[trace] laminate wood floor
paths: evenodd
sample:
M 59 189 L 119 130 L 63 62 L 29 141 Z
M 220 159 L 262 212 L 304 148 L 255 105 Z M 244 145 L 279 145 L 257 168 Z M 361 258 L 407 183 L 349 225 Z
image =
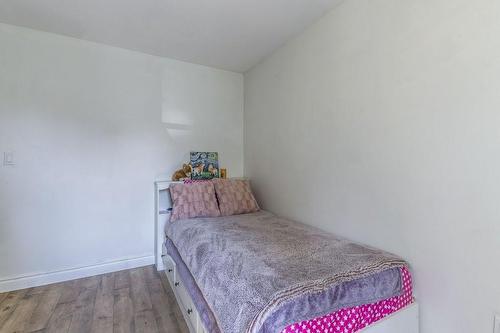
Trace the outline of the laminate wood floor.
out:
M 76 332 L 80 333 L 93 332 L 117 332 L 121 333 L 134 332 L 153 333 L 157 332 L 180 333 L 188 333 L 188 329 L 177 304 L 173 293 L 165 276 L 159 274 L 153 266 L 139 268 L 38 287 L 4 293 L 0 293 L 0 333 L 27 332 Z

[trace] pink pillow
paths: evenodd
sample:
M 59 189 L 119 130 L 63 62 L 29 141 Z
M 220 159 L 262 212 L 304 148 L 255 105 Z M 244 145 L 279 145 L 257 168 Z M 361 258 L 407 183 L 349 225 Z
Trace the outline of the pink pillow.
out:
M 184 184 L 170 184 L 170 192 L 173 205 L 170 221 L 199 217 L 216 217 L 221 215 L 218 206 L 214 186 L 211 182 L 198 182 L 200 183 Z
M 234 215 L 255 212 L 260 210 L 260 209 L 251 191 L 249 182 L 248 180 L 234 179 L 229 180 L 225 179 L 214 179 L 213 181 L 219 204 L 220 211 L 222 216 Z

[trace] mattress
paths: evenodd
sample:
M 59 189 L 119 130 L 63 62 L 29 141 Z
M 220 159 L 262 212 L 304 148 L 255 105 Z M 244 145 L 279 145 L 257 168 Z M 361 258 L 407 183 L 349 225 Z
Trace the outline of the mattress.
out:
M 332 327 L 338 331 L 345 324 L 344 332 L 353 332 L 404 306 L 407 297 L 406 283 L 409 274 L 403 261 L 394 255 L 345 240 L 317 229 L 279 218 L 266 211 L 242 216 L 184 220 L 169 223 L 166 229 L 168 253 L 176 263 L 178 275 L 188 290 L 207 330 L 211 332 L 302 332 L 329 331 Z M 302 293 L 296 293 L 272 308 L 264 318 L 255 325 L 251 322 L 268 299 L 274 302 L 283 290 L 289 295 L 298 287 Z

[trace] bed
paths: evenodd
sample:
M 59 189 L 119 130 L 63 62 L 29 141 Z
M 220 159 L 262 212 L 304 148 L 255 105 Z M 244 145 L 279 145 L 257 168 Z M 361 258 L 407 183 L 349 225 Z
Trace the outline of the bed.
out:
M 379 250 L 360 245 L 302 224 L 280 218 L 268 212 L 260 211 L 255 213 L 222 217 L 189 219 L 167 223 L 168 214 L 157 214 L 156 224 L 157 264 L 158 269 L 164 271 L 178 301 L 191 333 L 208 332 L 234 333 L 238 332 L 259 333 L 359 332 L 374 333 L 418 332 L 418 305 L 413 298 L 412 292 L 411 275 L 405 262 L 396 256 Z M 160 191 L 169 188 L 169 182 L 157 182 L 157 213 L 162 202 L 169 202 L 168 191 L 162 201 Z

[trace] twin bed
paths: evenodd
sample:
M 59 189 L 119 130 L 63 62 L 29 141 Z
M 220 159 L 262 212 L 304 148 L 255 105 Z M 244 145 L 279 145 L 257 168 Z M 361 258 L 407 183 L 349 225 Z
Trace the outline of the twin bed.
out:
M 157 215 L 157 265 L 159 270 L 164 270 L 175 294 L 191 333 L 314 333 L 318 332 L 418 333 L 418 306 L 413 298 L 411 278 L 406 262 L 394 255 L 377 249 L 361 245 L 309 226 L 278 217 L 271 213 L 260 210 L 252 213 L 225 216 L 181 219 L 169 221 L 168 214 Z M 157 194 L 157 213 L 162 202 L 171 203 L 168 189 L 171 182 L 157 182 L 157 191 L 166 190 L 166 197 L 162 199 Z

